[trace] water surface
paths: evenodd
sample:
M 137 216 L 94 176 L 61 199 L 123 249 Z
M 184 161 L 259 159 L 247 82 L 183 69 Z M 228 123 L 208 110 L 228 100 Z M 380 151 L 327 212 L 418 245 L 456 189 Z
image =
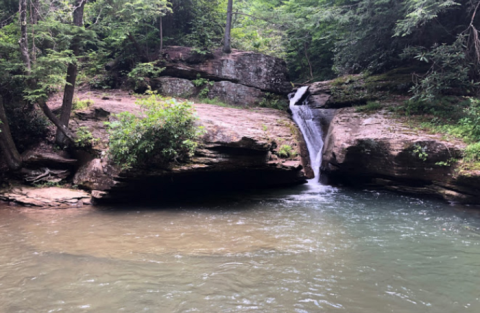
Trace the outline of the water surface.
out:
M 306 185 L 282 190 L 235 194 L 186 200 L 181 203 L 161 203 L 148 206 L 110 207 L 63 210 L 39 210 L 0 207 L 0 312 L 293 312 L 423 312 L 480 312 L 480 209 L 385 193 L 324 189 Z

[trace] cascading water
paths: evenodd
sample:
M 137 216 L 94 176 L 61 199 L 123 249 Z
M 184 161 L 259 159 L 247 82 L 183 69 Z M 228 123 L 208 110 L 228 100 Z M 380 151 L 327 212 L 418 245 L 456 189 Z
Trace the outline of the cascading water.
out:
M 305 86 L 298 89 L 296 93 L 290 98 L 290 108 L 295 122 L 301 130 L 305 141 L 308 148 L 311 165 L 315 175 L 315 177 L 312 181 L 316 183 L 319 179 L 320 173 L 320 168 L 322 160 L 322 155 L 323 143 L 321 127 L 314 121 L 314 115 L 312 109 L 307 105 L 295 105 L 304 97 L 308 90 L 309 86 Z

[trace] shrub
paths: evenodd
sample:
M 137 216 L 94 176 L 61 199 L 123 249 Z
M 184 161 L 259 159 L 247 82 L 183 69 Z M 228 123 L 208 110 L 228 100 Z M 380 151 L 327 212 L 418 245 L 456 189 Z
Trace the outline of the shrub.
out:
M 278 152 L 278 156 L 282 158 L 287 158 L 296 156 L 296 153 L 290 145 L 283 145 L 279 148 Z
M 476 142 L 478 143 L 471 144 L 467 146 L 464 152 L 464 159 L 465 161 L 474 163 L 475 162 L 480 162 L 480 142 Z
M 45 137 L 48 133 L 49 123 L 42 112 L 35 108 L 32 108 L 28 105 L 22 105 L 17 103 L 7 104 L 5 106 L 6 114 L 7 112 L 9 126 L 12 134 L 13 139 L 18 149 L 22 152 L 30 146 L 37 143 L 37 142 Z
M 154 62 L 149 62 L 147 63 L 140 63 L 135 66 L 127 75 L 130 81 L 132 81 L 135 86 L 135 89 L 143 86 L 144 85 L 150 86 L 148 82 L 148 78 L 154 78 L 159 76 L 161 72 L 165 70 L 165 68 L 156 68 Z
M 93 137 L 92 133 L 89 131 L 87 127 L 79 127 L 77 130 L 76 135 L 77 137 L 75 141 L 75 145 L 80 148 L 86 148 L 90 147 L 96 143 L 94 142 L 98 141 L 98 139 Z
M 73 110 L 83 110 L 89 107 L 94 104 L 94 101 L 90 99 L 81 100 L 77 98 L 76 98 L 73 103 Z
M 89 85 L 94 89 L 111 89 L 115 87 L 115 79 L 113 76 L 106 74 L 100 74 L 95 76 L 89 81 Z
M 284 97 L 280 96 L 270 93 L 265 93 L 265 95 L 261 102 L 257 105 L 260 107 L 263 107 L 276 109 L 281 110 L 287 110 L 289 106 L 288 100 L 287 102 Z
M 474 141 L 480 141 L 480 100 L 472 98 L 469 98 L 470 102 L 470 106 L 464 109 L 466 115 L 464 118 L 460 119 L 459 123 L 464 129 L 465 134 L 463 135 Z
M 205 98 L 207 97 L 211 87 L 215 84 L 211 81 L 205 78 L 203 78 L 199 75 L 201 74 L 197 74 L 197 78 L 191 82 L 193 83 L 195 87 L 199 87 L 206 86 L 200 92 L 198 96 L 200 98 Z
M 193 112 L 192 102 L 179 102 L 175 99 L 166 99 L 156 95 L 152 95 L 147 98 L 141 99 L 137 102 L 143 109 L 144 116 L 140 117 L 128 112 L 124 112 L 117 115 L 118 121 L 108 123 L 110 139 L 109 146 L 109 153 L 114 162 L 127 169 L 133 166 L 145 166 L 152 161 L 156 163 L 165 164 L 169 162 L 183 160 L 193 155 L 197 145 L 196 141 L 203 128 L 196 126 L 196 117 Z

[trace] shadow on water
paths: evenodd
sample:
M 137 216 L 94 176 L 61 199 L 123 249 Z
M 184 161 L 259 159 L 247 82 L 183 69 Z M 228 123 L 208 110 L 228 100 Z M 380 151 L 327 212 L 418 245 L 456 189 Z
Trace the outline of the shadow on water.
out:
M 282 189 L 232 192 L 216 190 L 210 194 L 178 195 L 169 200 L 145 204 L 112 205 L 68 210 L 0 209 L 0 286 L 0 312 L 120 312 L 162 311 L 171 312 L 357 312 L 361 313 L 382 312 L 436 313 L 477 312 L 480 306 L 478 298 L 480 243 L 480 211 L 467 207 L 386 192 L 337 189 L 311 183 Z

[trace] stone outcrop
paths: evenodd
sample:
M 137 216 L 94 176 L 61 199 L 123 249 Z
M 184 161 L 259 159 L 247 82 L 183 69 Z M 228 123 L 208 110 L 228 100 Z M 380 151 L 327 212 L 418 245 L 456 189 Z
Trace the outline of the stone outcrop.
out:
M 360 75 L 349 75 L 329 81 L 324 81 L 312 83 L 309 87 L 309 92 L 306 101 L 311 107 L 319 108 L 336 109 L 347 107 L 354 105 L 361 105 L 365 104 L 369 101 L 375 101 L 384 98 L 389 95 L 396 94 L 403 95 L 407 94 L 409 89 L 412 85 L 411 69 L 405 68 L 401 68 L 379 75 L 366 76 Z
M 199 54 L 192 48 L 176 46 L 165 47 L 164 53 L 164 57 L 166 61 L 164 65 L 165 69 L 164 74 L 168 76 L 190 79 L 195 79 L 199 76 L 205 78 L 215 81 L 228 81 L 238 84 L 259 89 L 263 91 L 279 94 L 286 94 L 292 89 L 288 77 L 286 63 L 281 59 L 253 52 L 234 50 L 229 54 L 223 53 L 221 49 L 216 50 L 212 53 L 204 54 Z
M 189 98 L 197 94 L 197 90 L 193 83 L 190 80 L 172 77 L 160 77 L 155 79 L 154 84 L 154 88 L 158 90 L 161 94 L 173 97 Z
M 94 106 L 82 112 L 77 112 L 73 127 L 87 127 L 98 139 L 90 155 L 77 156 L 81 163 L 74 177 L 74 184 L 91 191 L 94 198 L 100 199 L 118 200 L 126 198 L 153 197 L 165 197 L 173 194 L 178 196 L 179 192 L 211 188 L 217 190 L 221 188 L 267 187 L 303 183 L 311 174 L 307 159 L 304 164 L 301 157 L 307 155 L 305 146 L 295 125 L 286 112 L 270 109 L 236 109 L 196 103 L 195 108 L 201 124 L 205 127 L 206 132 L 196 153 L 187 163 L 175 163 L 168 165 L 151 164 L 147 167 L 140 167 L 126 171 L 111 162 L 106 155 L 108 137 L 103 121 L 113 118 L 113 114 L 128 110 L 134 113 L 139 113 L 137 105 L 124 101 L 116 105 L 113 100 L 106 102 L 95 102 Z M 289 145 L 297 152 L 296 156 L 284 160 L 276 154 L 281 145 Z M 97 112 L 102 112 L 100 117 Z
M 85 191 L 54 187 L 38 188 L 23 186 L 19 186 L 15 187 L 10 187 L 0 190 L 0 200 L 4 201 L 13 205 L 18 205 L 45 208 L 65 208 L 78 207 L 90 204 L 91 196 Z
M 323 177 L 328 179 L 329 183 L 349 185 L 362 188 L 380 188 L 408 193 L 437 196 L 450 201 L 457 201 L 465 203 L 480 203 L 480 171 L 463 171 L 455 165 L 455 160 L 461 158 L 461 152 L 465 145 L 460 142 L 446 142 L 439 136 L 423 133 L 417 130 L 413 130 L 394 119 L 385 110 L 373 114 L 357 113 L 354 108 L 344 108 L 337 110 L 329 129 L 326 139 L 323 156 L 322 171 Z
M 256 88 L 246 86 L 234 83 L 227 81 L 222 81 L 220 82 L 215 82 L 208 93 L 208 97 L 211 99 L 218 99 L 223 102 L 237 106 L 253 106 L 258 104 L 264 99 L 265 95 L 263 92 Z

